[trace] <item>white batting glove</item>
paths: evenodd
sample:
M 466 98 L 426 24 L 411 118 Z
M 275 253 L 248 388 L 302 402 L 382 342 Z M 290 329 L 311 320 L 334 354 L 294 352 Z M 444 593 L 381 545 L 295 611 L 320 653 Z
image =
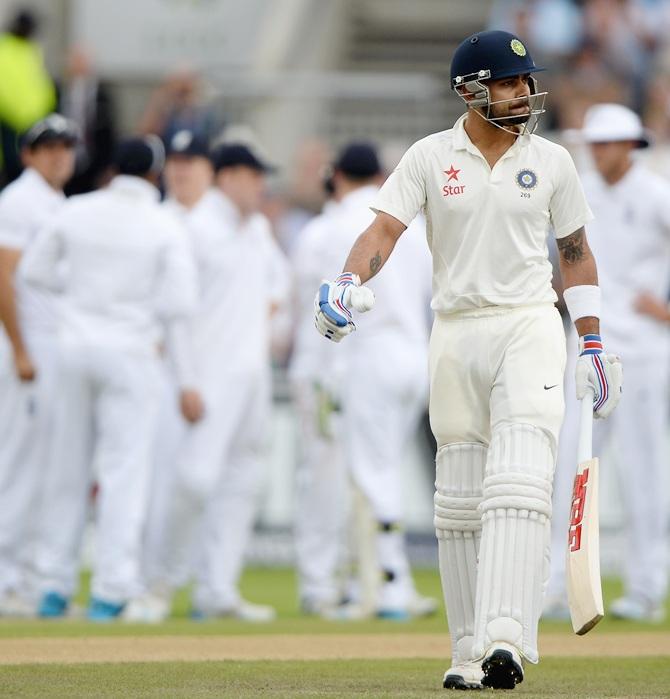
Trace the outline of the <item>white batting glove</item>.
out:
M 601 338 L 598 334 L 588 334 L 579 338 L 580 348 L 580 355 L 577 360 L 576 369 L 576 391 L 577 397 L 580 401 L 586 394 L 587 390 L 592 390 L 594 395 L 593 408 L 595 418 L 607 418 L 615 408 L 620 400 L 622 389 L 622 366 L 619 356 L 612 354 L 604 354 Z
M 318 331 L 325 337 L 333 341 L 338 342 L 344 337 L 354 331 L 356 327 L 352 319 L 351 308 L 359 312 L 369 311 L 374 306 L 374 294 L 371 289 L 360 285 L 360 279 L 357 275 L 345 272 L 337 277 L 334 282 L 323 281 L 317 293 L 314 304 L 315 308 L 315 324 Z

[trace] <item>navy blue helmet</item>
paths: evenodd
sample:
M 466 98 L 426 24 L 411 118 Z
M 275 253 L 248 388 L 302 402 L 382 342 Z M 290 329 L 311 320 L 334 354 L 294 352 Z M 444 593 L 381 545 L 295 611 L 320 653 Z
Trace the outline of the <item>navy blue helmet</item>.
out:
M 464 84 L 468 78 L 481 80 L 502 78 L 542 71 L 545 69 L 536 66 L 528 50 L 518 37 L 508 32 L 497 30 L 478 32 L 464 40 L 455 51 L 451 64 L 451 78 L 452 88 L 456 88 L 460 84 Z

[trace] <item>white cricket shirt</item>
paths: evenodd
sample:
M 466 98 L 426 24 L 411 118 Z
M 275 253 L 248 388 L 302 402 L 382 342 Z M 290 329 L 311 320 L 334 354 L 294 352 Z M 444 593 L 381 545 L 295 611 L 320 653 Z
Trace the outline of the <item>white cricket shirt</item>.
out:
M 51 219 L 65 202 L 63 193 L 52 188 L 36 170 L 29 168 L 22 173 L 20 177 L 6 187 L 0 196 L 0 247 L 10 248 L 24 252 L 34 240 L 42 226 Z M 55 332 L 57 320 L 56 299 L 51 291 L 26 285 L 19 272 L 15 277 L 15 288 L 19 321 L 23 330 Z
M 557 239 L 572 234 L 592 218 L 572 159 L 564 148 L 536 135 L 521 135 L 492 169 L 467 135 L 464 124 L 467 115 L 463 115 L 450 130 L 431 135 L 413 144 L 383 186 L 373 205 L 373 210 L 386 212 L 408 226 L 422 208 L 426 213 L 428 242 L 433 256 L 433 309 L 443 314 L 491 306 L 515 306 L 556 301 L 556 296 L 551 286 L 552 267 L 548 259 L 546 237 L 551 227 Z
M 59 213 L 42 231 L 23 257 L 20 270 L 27 282 L 61 293 L 59 336 L 67 342 L 94 347 L 100 345 L 144 352 L 155 352 L 158 341 L 163 337 L 162 323 L 188 314 L 195 304 L 196 288 L 194 267 L 184 234 L 175 219 L 160 207 L 158 189 L 139 177 L 117 176 L 106 189 L 70 198 L 62 207 Z
M 584 188 L 596 218 L 588 227 L 588 239 L 597 263 L 599 284 L 602 290 L 601 333 L 607 348 L 627 358 L 662 357 L 665 362 L 670 351 L 670 330 L 669 326 L 635 311 L 635 300 L 640 293 L 649 292 L 665 302 L 670 296 L 670 183 L 641 165 L 634 165 L 618 183 L 610 185 L 596 172 L 589 172 L 583 176 Z

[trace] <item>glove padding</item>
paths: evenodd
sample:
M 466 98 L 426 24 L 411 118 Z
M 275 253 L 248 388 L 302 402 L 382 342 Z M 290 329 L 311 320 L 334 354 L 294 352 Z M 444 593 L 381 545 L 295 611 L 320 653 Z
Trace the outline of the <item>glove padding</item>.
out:
M 599 335 L 591 334 L 580 338 L 580 348 L 581 352 L 576 364 L 576 389 L 577 399 L 581 400 L 589 390 L 593 391 L 593 409 L 595 418 L 607 418 L 617 405 L 621 397 L 623 376 L 620 358 L 616 355 L 603 353 L 602 343 Z
M 374 294 L 371 289 L 360 285 L 360 280 L 358 276 L 350 273 L 343 273 L 333 282 L 324 281 L 321 285 L 315 298 L 315 327 L 325 338 L 338 342 L 344 337 L 354 331 L 356 327 L 352 319 L 351 308 L 360 312 L 366 312 L 374 306 Z

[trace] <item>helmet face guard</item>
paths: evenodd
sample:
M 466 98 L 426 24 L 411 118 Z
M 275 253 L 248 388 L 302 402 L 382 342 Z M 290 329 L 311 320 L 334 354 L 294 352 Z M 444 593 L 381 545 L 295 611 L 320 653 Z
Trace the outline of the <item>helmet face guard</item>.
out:
M 518 97 L 499 100 L 492 100 L 489 88 L 485 81 L 491 80 L 491 72 L 487 70 L 481 70 L 476 73 L 463 76 L 456 76 L 453 80 L 453 88 L 469 108 L 493 125 L 515 135 L 532 134 L 537 128 L 541 115 L 547 111 L 544 106 L 548 91 L 538 92 L 537 87 L 537 81 L 533 76 L 529 75 L 530 96 L 526 97 Z M 522 124 L 517 125 L 505 124 L 508 120 L 516 118 L 507 116 L 499 117 L 492 116 L 492 107 L 496 105 L 523 101 L 527 101 L 529 108 L 528 119 Z M 518 125 L 522 128 L 513 128 Z M 467 96 L 472 96 L 469 100 Z
M 479 116 L 495 126 L 516 135 L 535 132 L 539 118 L 545 112 L 544 105 L 547 92 L 538 92 L 536 80 L 531 74 L 545 69 L 536 66 L 527 49 L 518 37 L 506 31 L 491 30 L 477 33 L 464 40 L 455 51 L 451 64 L 451 86 L 464 101 L 468 107 L 473 109 Z M 529 75 L 530 96 L 492 101 L 488 82 L 521 75 Z M 495 105 L 513 102 L 519 104 L 520 100 L 526 100 L 529 107 L 528 119 L 522 125 L 515 116 L 495 117 L 492 112 Z

